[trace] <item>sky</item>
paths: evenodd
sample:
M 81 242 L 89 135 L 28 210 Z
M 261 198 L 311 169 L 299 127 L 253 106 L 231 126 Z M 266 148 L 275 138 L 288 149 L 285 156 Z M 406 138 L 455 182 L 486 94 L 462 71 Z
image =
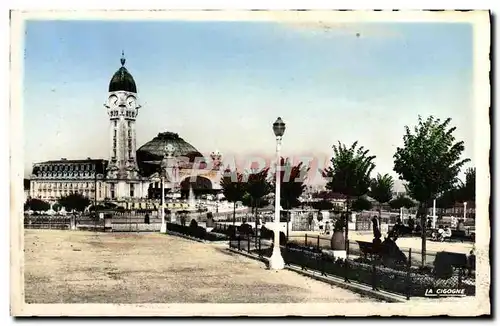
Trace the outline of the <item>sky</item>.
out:
M 92 21 L 28 21 L 25 32 L 23 112 L 24 116 L 25 172 L 28 176 L 33 163 L 52 159 L 97 157 L 108 158 L 108 118 L 104 104 L 108 96 L 109 81 L 120 65 L 121 51 L 125 52 L 126 66 L 137 84 L 139 102 L 142 106 L 137 119 L 137 148 L 165 130 L 175 132 L 206 155 L 217 149 L 224 155 L 234 155 L 240 159 L 250 155 L 273 157 L 276 143 L 271 125 L 279 115 L 287 123 L 281 152 L 287 157 L 313 156 L 323 162 L 332 157 L 332 145 L 341 142 L 349 145 L 356 140 L 376 156 L 374 173 L 388 173 L 398 179 L 393 170 L 393 155 L 402 142 L 406 125 L 415 126 L 419 115 L 452 119 L 457 139 L 465 142 L 464 156 L 473 160 L 468 166 L 474 166 L 473 147 L 472 25 L 456 23 L 434 23 L 306 24 L 274 22 Z

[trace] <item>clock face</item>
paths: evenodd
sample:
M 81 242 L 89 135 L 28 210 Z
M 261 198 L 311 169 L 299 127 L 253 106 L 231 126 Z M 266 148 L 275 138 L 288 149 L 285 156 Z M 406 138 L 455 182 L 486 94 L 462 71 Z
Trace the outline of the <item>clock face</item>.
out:
M 109 106 L 116 106 L 118 101 L 118 97 L 115 95 L 113 95 L 109 97 Z
M 127 106 L 130 108 L 135 108 L 136 104 L 136 99 L 134 97 L 130 96 L 129 96 L 126 101 Z

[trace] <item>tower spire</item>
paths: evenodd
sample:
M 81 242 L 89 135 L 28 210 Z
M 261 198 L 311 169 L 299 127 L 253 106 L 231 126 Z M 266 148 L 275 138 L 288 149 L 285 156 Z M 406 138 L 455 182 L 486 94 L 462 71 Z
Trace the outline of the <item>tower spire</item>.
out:
M 124 52 L 122 49 L 122 56 L 120 60 L 122 66 L 124 66 L 126 60 L 124 56 Z

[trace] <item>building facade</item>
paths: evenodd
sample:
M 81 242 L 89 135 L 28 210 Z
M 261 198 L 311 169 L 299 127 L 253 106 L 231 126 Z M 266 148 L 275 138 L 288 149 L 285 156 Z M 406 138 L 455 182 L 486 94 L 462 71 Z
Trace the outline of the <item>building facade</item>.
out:
M 43 162 L 34 164 L 30 182 L 29 192 L 31 198 L 36 198 L 48 201 L 53 201 L 73 193 L 78 193 L 92 199 L 103 200 L 106 196 L 106 186 L 105 177 L 107 161 L 100 159 L 70 160 L 64 159 Z
M 136 202 L 147 198 L 156 200 L 161 192 L 161 175 L 165 175 L 166 170 L 170 170 L 164 178 L 163 186 L 167 191 L 181 190 L 185 195 L 191 188 L 208 191 L 220 189 L 219 183 L 221 177 L 219 169 L 221 154 L 215 151 L 206 159 L 198 150 L 174 133 L 170 132 L 159 133 L 158 136 L 137 149 L 136 144 L 136 123 L 141 107 L 139 103 L 137 87 L 134 79 L 125 66 L 126 61 L 122 51 L 121 66 L 113 75 L 109 84 L 107 98 L 103 106 L 107 109 L 109 136 L 109 157 L 105 159 L 70 160 L 64 159 L 35 163 L 30 178 L 30 197 L 52 201 L 75 192 L 98 201 L 107 200 L 115 202 Z M 169 145 L 175 149 L 171 158 L 174 162 L 166 169 L 162 165 L 165 161 L 166 149 Z M 176 180 L 171 179 L 176 175 Z

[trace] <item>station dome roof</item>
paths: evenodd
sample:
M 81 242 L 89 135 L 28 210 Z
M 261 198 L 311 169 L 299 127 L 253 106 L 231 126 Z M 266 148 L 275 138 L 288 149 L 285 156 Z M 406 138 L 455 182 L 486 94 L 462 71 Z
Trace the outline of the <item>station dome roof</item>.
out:
M 173 155 L 175 157 L 188 157 L 190 165 L 198 158 L 204 158 L 204 156 L 193 146 L 182 138 L 176 133 L 170 132 L 162 132 L 151 140 L 140 147 L 136 152 L 137 162 L 144 176 L 150 175 L 157 171 L 160 163 L 164 156 L 166 146 L 169 144 L 173 145 L 175 149 Z

